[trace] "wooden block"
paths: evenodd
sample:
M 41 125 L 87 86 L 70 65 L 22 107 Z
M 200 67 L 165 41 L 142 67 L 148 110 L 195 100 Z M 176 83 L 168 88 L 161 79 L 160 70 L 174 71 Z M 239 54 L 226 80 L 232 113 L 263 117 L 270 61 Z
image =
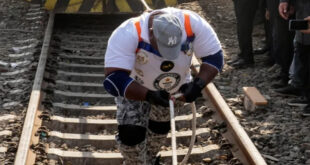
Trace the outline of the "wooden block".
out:
M 244 105 L 246 110 L 253 111 L 256 109 L 259 109 L 265 107 L 268 103 L 264 96 L 260 93 L 256 87 L 243 87 L 243 90 L 245 94 L 244 101 Z

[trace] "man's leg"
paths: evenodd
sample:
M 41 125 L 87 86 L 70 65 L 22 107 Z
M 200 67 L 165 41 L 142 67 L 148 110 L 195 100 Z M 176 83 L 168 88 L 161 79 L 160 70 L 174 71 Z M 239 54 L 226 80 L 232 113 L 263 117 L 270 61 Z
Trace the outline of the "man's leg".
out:
M 269 51 L 271 47 L 271 36 L 270 22 L 266 17 L 266 12 L 267 4 L 266 0 L 259 0 L 259 6 L 256 15 L 256 20 L 260 20 L 255 22 L 255 19 L 254 22 L 254 26 L 262 23 L 264 24 L 265 38 L 264 44 L 263 47 L 255 48 L 257 49 L 253 50 L 253 54 L 256 55 L 263 54 Z
M 116 140 L 118 144 L 119 149 L 122 154 L 124 158 L 124 164 L 129 165 L 148 165 L 146 156 L 147 148 L 146 144 L 147 140 L 147 128 L 149 116 L 150 106 L 151 105 L 146 102 L 128 100 L 120 97 L 116 99 L 117 106 L 117 110 L 118 132 L 116 136 Z
M 307 72 L 306 77 L 305 87 L 307 89 L 305 90 L 306 92 L 305 94 L 308 102 L 306 107 L 303 110 L 303 116 L 310 116 L 310 45 L 303 45 L 303 53 L 302 51 L 304 58 L 305 56 L 306 61 L 305 64 L 306 74 Z
M 295 43 L 294 58 L 292 65 L 294 65 L 293 68 L 291 78 L 292 76 L 292 79 L 290 83 L 293 86 L 297 88 L 301 88 L 305 86 L 307 79 L 307 69 L 309 64 L 307 64 L 308 60 L 306 59 L 308 58 L 307 55 L 305 55 L 306 50 L 303 45 L 299 44 L 300 43 Z
M 148 137 L 147 146 L 148 160 L 154 163 L 157 154 L 160 150 L 161 146 L 163 145 L 166 140 L 167 135 L 170 130 L 170 113 L 169 108 L 166 108 L 158 106 L 152 106 L 150 114 L 148 129 Z
M 277 8 L 274 6 L 278 6 L 277 5 L 276 1 L 279 1 L 277 0 L 266 0 L 266 5 L 269 15 L 268 25 L 264 24 L 269 27 L 268 30 L 269 33 L 267 35 L 267 42 L 270 47 L 269 56 L 269 62 L 267 63 L 273 64 L 271 65 L 275 64 L 274 51 L 274 42 L 273 44 L 274 36 L 274 28 L 275 16 L 275 12 L 277 12 Z
M 253 22 L 258 5 L 258 0 L 250 0 L 252 1 L 246 0 L 234 0 L 234 4 L 237 22 L 237 32 L 240 51 L 239 57 L 246 63 L 252 63 L 254 62 L 253 55 L 252 36 L 253 26 Z M 244 64 L 240 63 L 237 67 L 240 67 Z
M 297 43 L 295 43 L 294 46 L 295 47 L 294 52 L 294 58 L 291 65 L 291 79 L 288 85 L 282 88 L 276 89 L 275 92 L 286 95 L 294 95 L 298 96 L 305 95 L 302 92 L 305 86 L 307 74 L 306 64 L 307 60 L 304 55 L 303 57 L 303 47 L 301 44 Z
M 288 21 L 283 19 L 279 14 L 277 11 L 275 15 L 274 30 L 274 54 L 277 65 L 278 63 L 281 67 L 281 75 L 280 75 L 285 86 L 287 83 L 289 79 L 289 69 L 292 62 L 294 51 L 293 38 L 294 40 L 294 32 L 288 30 Z
M 302 62 L 299 56 L 300 56 L 298 52 L 300 52 L 300 50 L 296 51 L 295 52 L 290 69 L 289 74 L 290 79 L 291 79 L 288 86 L 281 89 L 292 89 L 286 91 L 296 91 L 301 90 L 298 88 L 302 88 L 304 83 L 305 84 L 306 84 L 302 78 L 302 77 L 299 76 L 297 71 L 298 71 L 302 70 L 303 66 Z M 287 105 L 300 107 L 304 107 L 308 104 L 308 100 L 310 100 L 310 95 L 309 91 L 303 90 L 301 91 L 305 91 L 304 93 L 298 92 L 302 94 L 302 96 L 291 100 L 287 103 L 289 104 Z
M 278 10 L 278 0 L 268 0 L 266 1 L 267 5 L 267 9 L 269 12 L 270 31 L 270 41 L 269 41 L 271 45 L 271 55 L 273 59 L 275 59 L 274 52 L 274 35 L 275 27 L 274 29 L 275 20 Z

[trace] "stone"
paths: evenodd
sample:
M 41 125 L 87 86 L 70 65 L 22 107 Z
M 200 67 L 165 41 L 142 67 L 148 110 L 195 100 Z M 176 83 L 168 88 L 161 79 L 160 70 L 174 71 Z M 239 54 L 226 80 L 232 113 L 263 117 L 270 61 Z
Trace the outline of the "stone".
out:
M 212 162 L 212 159 L 210 158 L 205 158 L 204 157 L 203 162 L 208 163 Z
M 240 110 L 236 110 L 234 111 L 233 111 L 236 116 L 242 118 L 243 116 L 243 112 Z

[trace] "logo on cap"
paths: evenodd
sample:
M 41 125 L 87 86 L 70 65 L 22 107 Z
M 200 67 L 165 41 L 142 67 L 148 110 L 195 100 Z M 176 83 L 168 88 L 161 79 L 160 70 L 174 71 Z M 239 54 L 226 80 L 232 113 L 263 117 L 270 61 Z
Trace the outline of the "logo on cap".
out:
M 175 36 L 171 36 L 173 37 L 169 37 L 169 39 L 167 40 L 169 40 L 167 44 L 167 45 L 172 46 L 176 45 L 177 41 L 177 37 Z
M 159 52 L 162 57 L 169 60 L 173 60 L 177 58 L 180 53 L 182 42 L 181 43 L 182 37 L 182 27 L 179 18 L 171 14 L 165 13 L 166 14 L 162 14 L 154 16 L 153 23 L 152 25 L 153 29 L 154 36 L 156 40 L 158 49 Z

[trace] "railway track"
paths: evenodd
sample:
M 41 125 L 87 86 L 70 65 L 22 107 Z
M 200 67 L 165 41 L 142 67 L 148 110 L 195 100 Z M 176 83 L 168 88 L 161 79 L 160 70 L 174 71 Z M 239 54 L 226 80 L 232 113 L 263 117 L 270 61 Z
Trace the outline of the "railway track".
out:
M 35 71 L 38 57 L 40 53 L 42 31 L 44 31 L 44 26 L 45 22 L 42 18 L 46 16 L 44 11 L 40 5 L 34 4 L 26 5 L 28 4 L 21 4 L 18 6 L 11 5 L 15 2 L 10 0 L 11 1 L 1 1 L 0 4 L 1 17 L 0 34 L 0 100 L 0 164 L 3 165 L 12 164 L 15 158 L 15 154 L 17 149 L 23 121 L 24 111 L 26 111 L 27 106 L 25 106 L 29 100 L 26 98 L 31 91 L 31 86 Z M 6 9 L 6 6 L 10 6 L 10 9 Z
M 113 30 L 123 21 L 135 15 L 122 14 L 114 15 L 68 15 L 51 13 L 47 27 L 31 96 L 15 161 L 15 165 L 32 164 L 114 164 L 122 164 L 122 156 L 117 150 L 114 138 L 117 126 L 115 118 L 116 108 L 113 97 L 106 92 L 102 86 L 102 82 L 104 78 L 104 55 L 108 39 Z M 197 131 L 196 142 L 189 160 L 190 164 L 253 164 L 262 165 L 266 163 L 236 119 L 225 102 L 212 83 L 204 89 L 204 97 L 196 101 L 197 113 Z M 178 156 L 180 160 L 186 154 L 191 135 L 191 104 L 185 104 L 176 111 L 175 115 Z M 165 164 L 171 164 L 171 157 L 170 134 L 162 148 L 161 155 Z M 194 60 L 193 73 L 199 69 L 199 63 Z

